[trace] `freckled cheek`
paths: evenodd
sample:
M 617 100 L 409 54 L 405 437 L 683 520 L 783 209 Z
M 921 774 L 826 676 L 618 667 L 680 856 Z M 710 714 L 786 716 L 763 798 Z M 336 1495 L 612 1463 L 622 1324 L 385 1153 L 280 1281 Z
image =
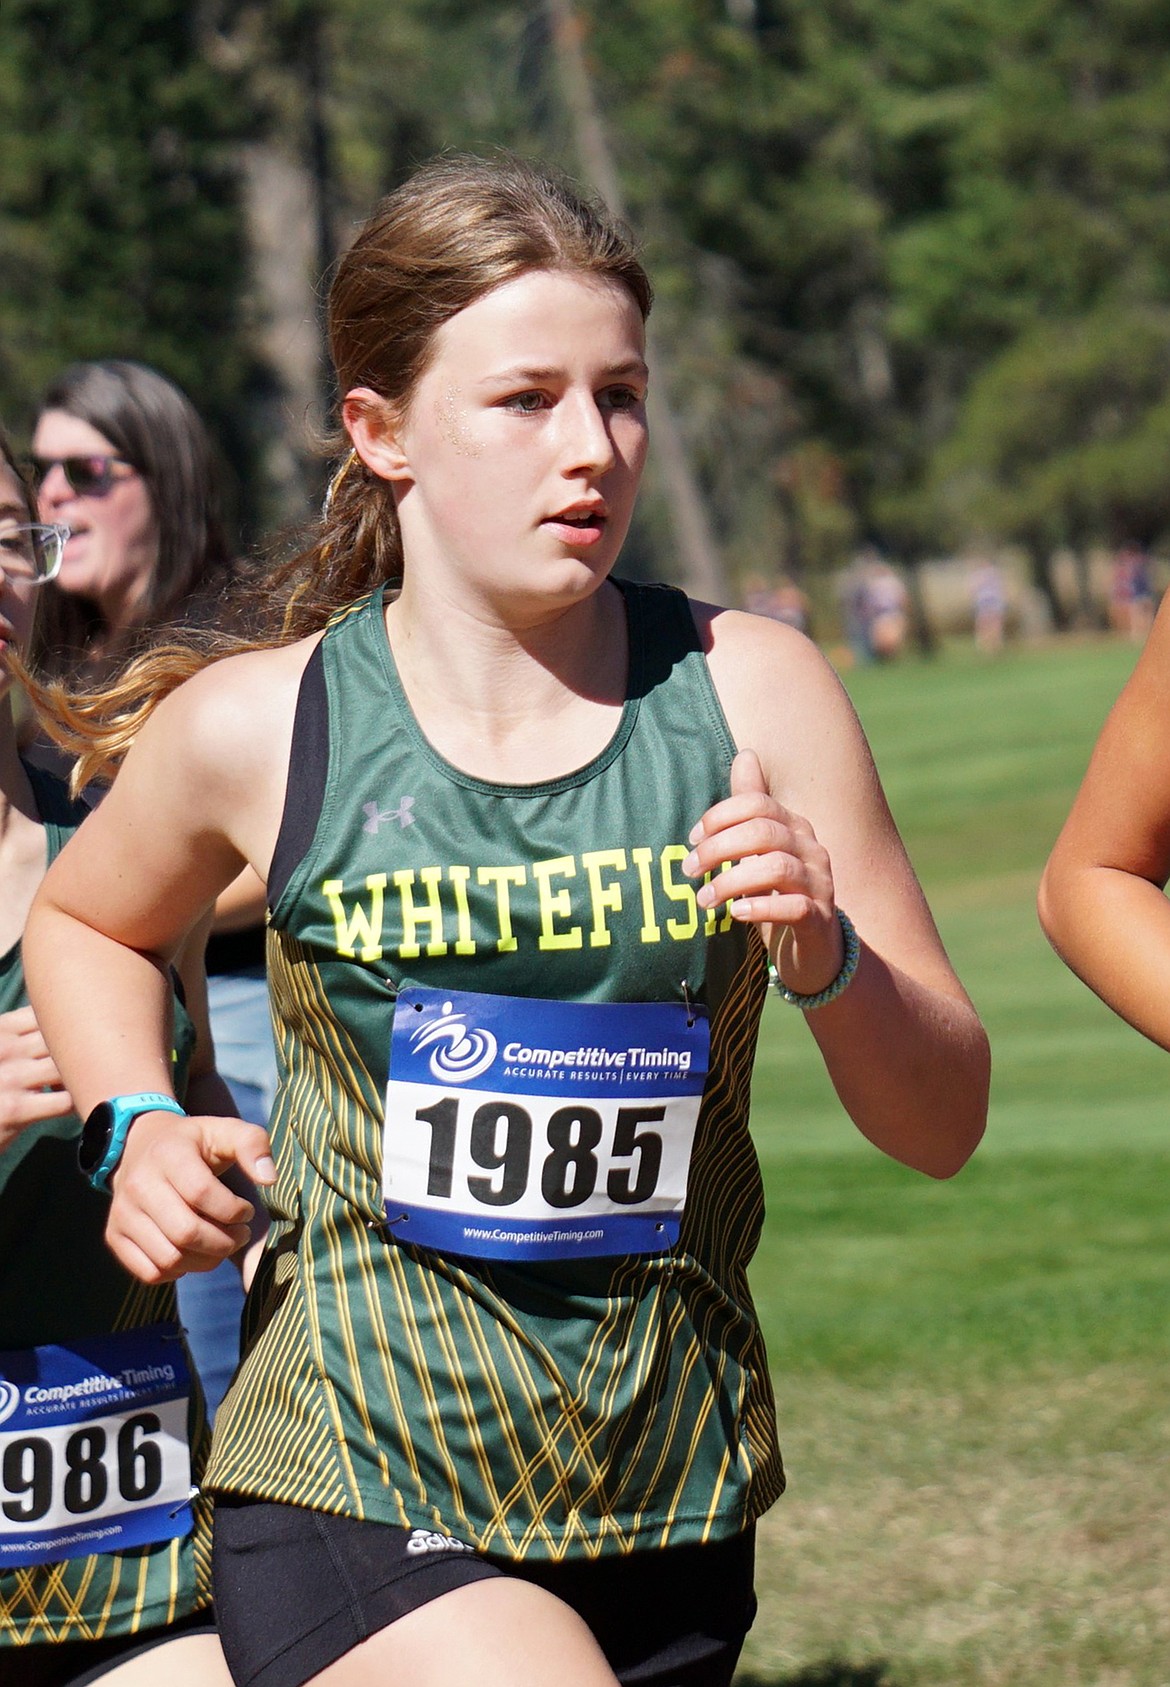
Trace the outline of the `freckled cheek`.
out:
M 461 458 L 474 459 L 484 455 L 485 441 L 480 430 L 475 427 L 474 422 L 463 408 L 451 399 L 437 412 L 436 421 L 442 441 Z

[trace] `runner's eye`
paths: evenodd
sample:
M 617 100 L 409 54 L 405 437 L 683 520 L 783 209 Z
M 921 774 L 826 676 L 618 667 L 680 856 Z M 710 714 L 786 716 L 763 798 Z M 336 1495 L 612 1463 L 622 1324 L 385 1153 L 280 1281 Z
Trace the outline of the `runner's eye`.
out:
M 546 407 L 546 400 L 544 395 L 538 391 L 530 390 L 511 395 L 503 401 L 504 407 L 522 414 L 534 414 Z
M 603 395 L 603 402 L 610 410 L 618 412 L 626 412 L 636 408 L 642 401 L 642 396 L 635 388 L 624 386 L 617 386 L 606 389 Z
M 29 526 L 0 528 L 0 548 L 5 554 L 18 557 L 27 561 L 33 561 L 35 556 L 33 539 Z

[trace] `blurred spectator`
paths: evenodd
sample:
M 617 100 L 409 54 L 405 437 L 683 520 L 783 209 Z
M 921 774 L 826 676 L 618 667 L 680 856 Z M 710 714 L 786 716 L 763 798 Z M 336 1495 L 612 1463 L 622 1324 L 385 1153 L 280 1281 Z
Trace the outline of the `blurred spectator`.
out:
M 874 660 L 870 637 L 866 572 L 867 560 L 864 552 L 840 576 L 838 582 L 838 599 L 840 606 L 843 632 L 854 661 L 861 666 Z
M 886 662 L 898 658 L 904 650 L 909 630 L 909 598 L 906 586 L 899 575 L 887 562 L 875 555 L 865 564 L 863 609 L 866 619 L 869 647 L 874 659 Z
M 1143 644 L 1151 628 L 1157 604 L 1157 595 L 1153 581 L 1149 556 L 1142 546 L 1131 542 L 1123 545 L 1115 555 L 1111 571 L 1109 608 L 1110 622 L 1114 629 L 1136 643 Z
M 1007 588 L 1002 569 L 991 558 L 973 565 L 970 580 L 974 617 L 974 637 L 977 648 L 985 654 L 996 654 L 1003 648 L 1007 609 Z
M 880 554 L 875 546 L 867 546 L 855 556 L 849 568 L 838 579 L 838 593 L 844 633 L 854 659 L 858 664 L 894 660 L 904 650 L 909 631 L 909 593 L 900 575 Z
M 771 583 L 758 573 L 747 577 L 744 588 L 744 606 L 749 612 L 780 621 L 808 634 L 810 622 L 810 607 L 808 597 L 788 575 L 780 574 Z

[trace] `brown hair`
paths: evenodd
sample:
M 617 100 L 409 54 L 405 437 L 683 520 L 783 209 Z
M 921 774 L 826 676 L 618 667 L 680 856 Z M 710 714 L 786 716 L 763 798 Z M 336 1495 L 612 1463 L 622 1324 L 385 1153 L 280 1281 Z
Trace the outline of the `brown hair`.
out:
M 0 458 L 16 480 L 25 503 L 29 524 L 35 524 L 38 520 L 35 498 L 26 472 L 18 461 L 4 429 L 0 426 Z
M 562 270 L 625 286 L 645 319 L 653 292 L 632 238 L 609 212 L 559 173 L 504 154 L 491 158 L 448 153 L 425 164 L 377 206 L 337 265 L 329 296 L 328 330 L 339 395 L 364 385 L 403 411 L 428 365 L 438 328 L 461 310 L 503 283 L 535 270 Z M 80 781 L 110 773 L 157 701 L 205 663 L 238 651 L 288 643 L 320 630 L 335 611 L 381 585 L 401 580 L 403 561 L 400 530 L 391 485 L 371 473 L 353 451 L 346 451 L 333 475 L 319 523 L 308 544 L 276 569 L 247 568 L 219 608 L 226 623 L 213 633 L 189 632 L 135 660 L 117 682 L 98 693 L 68 699 L 60 687 L 51 687 L 39 697 L 54 736 L 81 759 Z M 227 630 L 244 624 L 236 608 L 243 609 L 249 633 Z M 332 445 L 348 444 L 339 430 Z
M 229 549 L 221 521 L 214 453 L 203 422 L 185 394 L 158 371 L 138 362 L 112 359 L 71 364 L 47 388 L 39 401 L 38 416 L 51 409 L 79 418 L 95 428 L 140 475 L 147 488 L 158 531 L 158 553 L 130 628 L 108 628 L 96 606 L 51 583 L 45 594 L 45 621 L 50 643 L 47 667 L 60 676 L 110 668 L 109 657 L 123 661 L 140 642 L 139 632 L 167 623 L 179 616 L 190 599 L 229 567 Z

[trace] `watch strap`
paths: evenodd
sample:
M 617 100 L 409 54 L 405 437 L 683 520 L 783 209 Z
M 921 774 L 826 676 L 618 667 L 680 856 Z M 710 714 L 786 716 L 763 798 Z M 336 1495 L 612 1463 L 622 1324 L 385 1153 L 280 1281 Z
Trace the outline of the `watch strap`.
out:
M 173 1096 L 160 1092 L 139 1092 L 111 1098 L 97 1105 L 85 1121 L 79 1146 L 80 1167 L 96 1190 L 107 1191 L 110 1177 L 120 1161 L 130 1126 L 141 1114 L 152 1111 L 166 1111 L 185 1116 L 185 1109 Z

